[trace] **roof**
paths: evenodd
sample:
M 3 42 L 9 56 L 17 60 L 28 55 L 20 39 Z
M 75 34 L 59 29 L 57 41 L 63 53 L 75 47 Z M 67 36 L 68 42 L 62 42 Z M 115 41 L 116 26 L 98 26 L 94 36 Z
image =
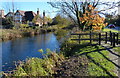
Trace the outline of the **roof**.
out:
M 26 15 L 24 13 L 27 11 L 17 10 L 16 12 L 19 12 L 22 16 Z M 16 14 L 17 13 L 15 13 L 15 14 Z
M 33 15 L 36 16 L 37 14 L 36 13 L 32 11 Z
M 18 12 L 23 16 L 25 16 L 26 11 L 28 13 L 29 12 L 33 14 L 34 16 L 38 15 L 34 12 L 32 11 L 28 11 L 19 10 L 15 11 Z M 15 14 L 16 14 L 16 13 L 15 12 Z
M 12 12 L 8 12 L 5 16 L 5 17 L 10 14 L 15 14 Z
M 34 16 L 38 15 L 32 11 L 26 11 L 25 14 L 25 18 L 27 22 L 28 20 L 31 21 L 33 21 L 31 20 L 35 17 Z

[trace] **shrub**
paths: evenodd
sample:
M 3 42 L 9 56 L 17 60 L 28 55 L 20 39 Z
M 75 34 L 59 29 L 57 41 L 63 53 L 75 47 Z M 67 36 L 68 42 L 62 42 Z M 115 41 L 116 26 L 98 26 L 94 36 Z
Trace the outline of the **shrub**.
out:
M 17 66 L 15 71 L 13 72 L 12 76 L 53 76 L 51 75 L 55 73 L 55 71 L 53 69 L 56 65 L 60 63 L 60 61 L 63 61 L 64 60 L 64 56 L 62 54 L 58 54 L 54 52 L 50 51 L 52 50 L 47 49 L 47 53 L 43 52 L 43 50 L 42 49 L 38 50 L 40 53 L 42 53 L 43 57 L 44 56 L 46 57 L 42 59 L 38 58 L 33 57 L 35 58 L 29 58 L 25 61 L 27 62 L 22 62 L 21 64 Z
M 21 23 L 20 28 L 24 28 L 28 27 L 28 24 L 22 24 Z

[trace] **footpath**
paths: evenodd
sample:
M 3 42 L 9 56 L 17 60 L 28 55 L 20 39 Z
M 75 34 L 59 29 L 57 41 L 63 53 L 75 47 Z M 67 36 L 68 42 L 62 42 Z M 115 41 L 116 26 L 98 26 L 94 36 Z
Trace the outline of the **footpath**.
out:
M 110 43 L 106 44 L 105 44 L 103 41 L 101 45 L 105 48 L 107 48 L 105 49 L 109 51 L 109 59 L 108 60 L 112 62 L 115 66 L 115 67 L 114 71 L 116 75 L 120 78 L 120 55 L 118 53 L 120 52 L 116 52 L 113 48 L 113 47 L 110 46 Z M 120 45 L 116 45 L 116 47 L 120 47 Z

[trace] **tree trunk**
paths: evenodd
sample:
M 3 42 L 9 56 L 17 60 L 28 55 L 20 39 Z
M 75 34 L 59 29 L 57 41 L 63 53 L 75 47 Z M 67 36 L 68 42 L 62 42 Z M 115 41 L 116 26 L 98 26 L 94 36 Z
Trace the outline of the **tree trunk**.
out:
M 79 11 L 78 7 L 77 2 L 75 2 L 75 6 L 76 10 L 75 9 L 77 20 L 77 21 L 79 29 L 81 29 L 81 26 L 79 16 Z

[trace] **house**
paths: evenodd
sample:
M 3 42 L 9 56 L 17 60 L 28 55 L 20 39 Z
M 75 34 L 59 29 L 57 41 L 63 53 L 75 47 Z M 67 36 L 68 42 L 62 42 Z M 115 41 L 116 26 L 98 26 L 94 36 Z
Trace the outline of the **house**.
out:
M 37 14 L 35 12 L 31 11 L 27 11 L 17 10 L 14 14 L 11 12 L 10 12 L 5 16 L 8 17 L 9 17 L 14 15 L 14 20 L 16 23 L 27 24 L 28 23 L 29 24 L 33 23 L 33 19 L 37 16 L 38 16 L 38 17 L 34 23 L 36 25 L 37 23 L 38 26 L 42 26 L 43 24 L 42 18 L 40 17 L 39 12 L 39 8 L 37 11 Z
M 19 10 L 18 9 L 14 15 L 14 21 L 17 23 L 24 23 L 25 21 L 25 11 Z

